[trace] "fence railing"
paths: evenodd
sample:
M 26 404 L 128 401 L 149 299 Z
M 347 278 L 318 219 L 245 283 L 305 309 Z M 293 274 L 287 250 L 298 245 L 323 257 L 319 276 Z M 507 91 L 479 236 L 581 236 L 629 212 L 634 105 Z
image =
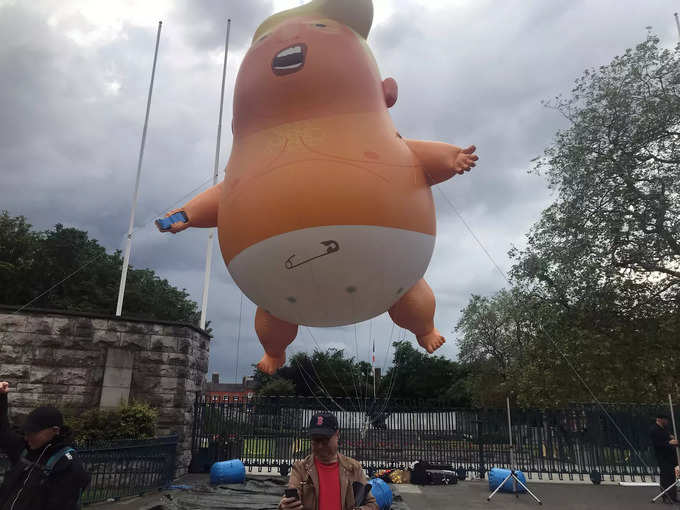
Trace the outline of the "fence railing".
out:
M 341 427 L 340 444 L 342 452 L 360 461 L 368 470 L 404 467 L 414 462 L 424 461 L 482 475 L 492 467 L 510 467 L 510 449 L 506 411 L 502 409 L 465 409 L 448 406 L 446 402 L 362 401 L 347 399 L 326 400 L 314 398 L 262 397 L 241 403 L 227 403 L 196 400 L 192 448 L 193 460 L 190 469 L 195 472 L 206 471 L 215 461 L 239 458 L 248 466 L 260 468 L 286 468 L 309 453 L 310 445 L 306 430 L 312 413 L 329 409 L 337 415 Z M 616 425 L 597 406 L 585 404 L 558 410 L 512 410 L 512 429 L 516 467 L 531 476 L 582 479 L 595 470 L 611 479 L 654 479 L 658 470 L 648 435 L 659 407 L 640 405 L 610 405 L 604 406 Z
M 161 488 L 171 482 L 174 476 L 178 440 L 176 435 L 145 440 L 108 441 L 84 444 L 77 447 L 79 457 L 92 478 L 89 486 L 83 494 L 82 502 L 86 504 L 140 494 Z M 0 455 L 0 481 L 9 465 L 7 458 Z

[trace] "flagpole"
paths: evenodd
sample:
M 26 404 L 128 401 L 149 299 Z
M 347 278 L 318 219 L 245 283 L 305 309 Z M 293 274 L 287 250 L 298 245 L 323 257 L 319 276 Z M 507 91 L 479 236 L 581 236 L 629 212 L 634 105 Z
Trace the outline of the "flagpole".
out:
M 373 345 L 372 360 L 373 380 L 374 399 L 375 401 L 376 395 L 376 380 L 375 359 L 375 339 L 373 339 Z
M 222 80 L 218 124 L 213 177 L 213 187 L 217 182 L 219 170 L 219 159 L 224 96 L 226 71 L 231 20 L 227 19 L 227 29 L 225 43 Z M 203 287 L 202 303 L 201 308 L 200 325 L 201 329 L 205 329 L 207 304 L 210 279 L 212 252 L 214 241 L 214 229 L 211 229 L 208 239 L 206 254 L 206 258 Z
M 150 83 L 147 102 L 145 119 L 138 161 L 135 187 L 134 191 L 125 251 L 116 310 L 116 316 L 120 316 L 122 311 L 124 293 L 129 262 L 131 247 L 135 213 L 138 196 L 139 187 L 142 164 L 147 132 L 155 73 L 156 67 L 159 43 L 162 25 L 162 21 L 159 21 Z
M 675 11 L 674 15 L 676 23 L 676 28 L 677 26 L 679 41 L 680 39 L 680 21 L 678 17 L 678 13 L 676 12 Z

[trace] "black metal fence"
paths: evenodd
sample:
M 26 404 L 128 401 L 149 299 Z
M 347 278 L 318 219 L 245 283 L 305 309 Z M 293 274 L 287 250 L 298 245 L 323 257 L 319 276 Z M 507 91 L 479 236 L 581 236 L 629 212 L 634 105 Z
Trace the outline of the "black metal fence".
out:
M 311 415 L 326 408 L 337 414 L 341 428 L 341 451 L 358 460 L 369 470 L 403 467 L 417 461 L 450 466 L 483 476 L 491 467 L 511 467 L 506 409 L 464 409 L 448 406 L 445 402 L 361 401 L 345 399 L 326 400 L 313 398 L 271 397 L 240 403 L 196 402 L 192 449 L 193 459 L 190 471 L 206 472 L 215 461 L 238 458 L 251 467 L 283 470 L 309 453 L 310 446 L 306 431 Z M 516 467 L 531 477 L 583 479 L 595 470 L 613 480 L 645 480 L 656 475 L 656 463 L 648 435 L 659 407 L 638 405 L 605 405 L 615 425 L 598 406 L 590 405 L 575 405 L 562 410 L 512 410 L 512 429 Z
M 174 476 L 178 440 L 176 435 L 154 439 L 102 442 L 86 444 L 78 446 L 78 454 L 86 469 L 92 476 L 90 487 L 83 493 L 82 502 L 86 504 L 140 494 L 161 488 L 171 482 Z M 9 464 L 6 457 L 0 455 L 0 481 Z

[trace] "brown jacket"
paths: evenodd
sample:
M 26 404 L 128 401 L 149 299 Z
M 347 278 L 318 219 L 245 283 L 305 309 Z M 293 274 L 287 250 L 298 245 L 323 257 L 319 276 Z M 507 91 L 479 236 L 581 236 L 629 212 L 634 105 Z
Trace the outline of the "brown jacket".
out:
M 294 463 L 289 480 L 288 488 L 298 488 L 304 510 L 318 510 L 319 490 L 319 480 L 313 456 L 309 455 L 304 459 Z M 351 458 L 338 454 L 341 501 L 341 510 L 351 510 L 355 509 L 354 497 L 352 483 L 356 481 L 366 484 L 367 479 L 360 464 Z M 380 510 L 373 495 L 369 492 L 364 505 L 358 508 L 362 510 Z

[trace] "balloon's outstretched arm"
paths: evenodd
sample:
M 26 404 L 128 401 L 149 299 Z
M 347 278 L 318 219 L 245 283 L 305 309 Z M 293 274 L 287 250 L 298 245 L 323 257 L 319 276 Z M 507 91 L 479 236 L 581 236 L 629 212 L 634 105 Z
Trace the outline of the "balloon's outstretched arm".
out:
M 475 153 L 476 147 L 472 145 L 465 149 L 452 145 L 440 142 L 413 140 L 405 139 L 404 141 L 416 156 L 422 165 L 427 178 L 430 185 L 434 185 L 444 181 L 452 177 L 456 174 L 462 174 L 475 166 L 478 157 Z
M 179 221 L 174 223 L 167 229 L 158 229 L 164 232 L 176 233 L 191 227 L 205 228 L 216 227 L 217 225 L 218 210 L 220 197 L 222 192 L 223 182 L 221 182 L 203 192 L 192 199 L 182 207 L 169 211 L 164 217 L 168 217 L 178 212 L 184 212 L 187 218 L 187 222 Z

